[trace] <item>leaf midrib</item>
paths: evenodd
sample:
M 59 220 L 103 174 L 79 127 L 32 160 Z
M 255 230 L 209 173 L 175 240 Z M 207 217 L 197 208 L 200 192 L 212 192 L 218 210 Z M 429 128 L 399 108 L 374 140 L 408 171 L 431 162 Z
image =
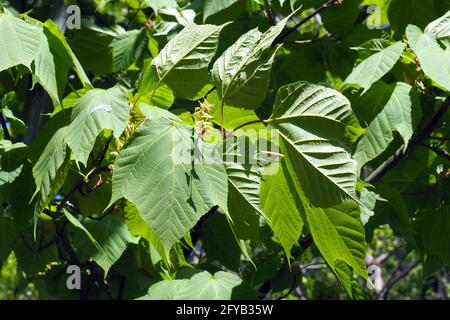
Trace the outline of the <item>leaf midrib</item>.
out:
M 359 203 L 360 202 L 356 199 L 355 199 L 353 195 L 349 194 L 345 189 L 341 188 L 341 186 L 337 185 L 333 180 L 321 171 L 312 163 L 307 158 L 302 151 L 293 144 L 291 140 L 286 137 L 280 130 L 278 130 L 279 134 L 283 137 L 283 139 L 287 142 L 301 155 L 303 159 L 313 167 L 318 172 L 334 185 L 341 191 L 342 191 L 352 199 L 355 201 Z

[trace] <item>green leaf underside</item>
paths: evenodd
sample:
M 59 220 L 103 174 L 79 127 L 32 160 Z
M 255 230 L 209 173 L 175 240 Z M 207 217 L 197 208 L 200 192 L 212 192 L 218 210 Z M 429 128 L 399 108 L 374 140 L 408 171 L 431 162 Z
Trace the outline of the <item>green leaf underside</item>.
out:
M 131 235 L 121 217 L 116 215 L 111 215 L 99 221 L 87 220 L 86 223 L 86 229 L 90 230 L 92 237 L 97 240 L 97 244 L 95 246 L 92 240 L 84 235 L 80 236 L 76 235 L 74 241 L 76 245 L 80 248 L 85 255 L 92 257 L 95 262 L 105 271 L 105 278 L 110 269 L 121 256 L 129 244 L 137 244 L 139 239 Z
M 0 72 L 18 65 L 23 65 L 30 69 L 31 69 L 31 64 L 39 50 L 41 39 L 41 31 L 39 27 L 31 25 L 22 20 L 16 18 L 9 13 L 0 13 Z
M 290 252 L 292 248 L 299 240 L 303 227 L 303 221 L 300 215 L 300 211 L 297 207 L 299 200 L 295 198 L 296 194 L 291 192 L 282 167 L 277 163 L 277 168 L 276 173 L 268 175 L 264 175 L 262 180 L 260 196 L 263 210 L 269 221 L 270 226 L 279 240 L 289 260 L 291 255 Z
M 445 43 L 447 47 L 449 46 L 450 42 L 450 10 L 437 20 L 436 20 L 428 24 L 425 29 L 425 33 L 429 33 L 433 34 L 436 39 L 441 40 Z
M 260 194 L 261 169 L 258 165 L 252 164 L 226 163 L 226 168 L 228 180 L 228 186 L 229 190 L 228 199 L 228 208 L 234 231 L 239 239 L 250 239 L 256 241 L 259 239 L 258 230 L 254 226 L 259 224 L 259 219 L 264 216 L 260 203 L 259 192 Z
M 247 109 L 256 109 L 261 103 L 264 100 L 267 90 L 271 68 L 276 51 L 271 50 L 272 43 L 281 32 L 285 26 L 290 16 L 289 16 L 264 33 L 262 33 L 256 29 L 251 30 L 239 38 L 236 43 L 226 50 L 215 62 L 211 71 L 211 76 L 221 101 L 226 104 Z
M 421 117 L 421 112 L 420 103 L 411 86 L 405 83 L 396 83 L 389 85 L 382 82 L 378 82 L 372 86 L 372 88 L 363 95 L 355 107 L 356 111 L 363 119 L 368 121 L 368 126 L 366 131 L 358 142 L 354 154 L 354 158 L 357 162 L 359 168 L 382 153 L 394 139 L 393 132 L 398 132 L 402 138 L 406 147 Z M 375 117 L 370 116 L 374 111 L 379 110 Z
M 158 119 L 156 123 L 152 121 L 138 129 L 129 143 L 120 153 L 116 161 L 113 177 L 113 194 L 111 203 L 123 197 L 131 201 L 138 209 L 143 219 L 150 225 L 167 249 L 184 236 L 195 224 L 201 216 L 214 206 L 224 202 L 227 196 L 226 175 L 225 169 L 214 161 L 210 164 L 200 161 L 195 163 L 191 153 L 194 147 L 193 134 L 193 129 L 185 125 L 166 119 Z M 204 141 L 198 140 L 198 147 L 202 149 Z
M 147 240 L 156 250 L 160 256 L 165 260 L 166 264 L 169 264 L 169 252 L 164 246 L 159 239 L 151 227 L 144 221 L 136 207 L 132 204 L 128 204 L 126 209 L 124 218 L 128 228 L 131 234 L 135 236 L 139 236 Z
M 270 119 L 271 126 L 279 131 L 283 144 L 287 147 L 285 156 L 290 158 L 304 190 L 313 205 L 327 207 L 349 199 L 358 199 L 355 192 L 356 180 L 356 164 L 345 149 L 342 139 L 346 124 L 351 114 L 350 102 L 337 91 L 303 82 L 298 82 L 280 88 L 277 95 L 273 113 Z
M 107 90 L 96 89 L 90 91 L 79 99 L 72 113 L 72 122 L 67 128 L 67 135 L 66 139 L 67 143 L 72 150 L 76 161 L 86 164 L 90 153 L 92 150 L 97 137 L 104 129 L 112 129 L 114 137 L 119 138 L 126 126 L 129 114 L 129 108 L 127 96 L 118 86 Z
M 232 297 L 233 289 L 240 285 L 242 281 L 239 277 L 233 274 L 222 271 L 217 272 L 213 275 L 206 271 L 203 271 L 196 274 L 189 279 L 164 281 L 157 283 L 150 288 L 148 294 L 144 299 L 159 300 L 230 300 Z
M 54 183 L 59 174 L 62 181 L 65 174 L 61 172 L 61 168 L 66 161 L 67 163 L 67 147 L 65 139 L 67 134 L 67 130 L 65 126 L 57 131 L 50 140 L 33 168 L 33 175 L 36 185 L 36 190 L 33 196 L 33 198 L 39 194 L 38 200 L 36 204 L 35 213 L 35 218 L 50 200 L 52 200 L 55 187 Z
M 54 105 L 58 104 L 66 86 L 68 72 L 73 66 L 83 85 L 91 87 L 90 81 L 89 81 L 77 59 L 68 45 L 57 25 L 53 21 L 49 20 L 43 24 L 37 21 L 30 19 L 26 21 L 13 17 L 10 13 L 0 14 L 0 72 L 16 66 L 23 65 L 33 72 L 34 80 L 40 83 L 48 93 L 52 100 Z M 10 48 L 15 48 L 12 52 Z
M 370 88 L 372 84 L 379 80 L 394 67 L 395 63 L 399 60 L 404 49 L 404 43 L 398 42 L 393 45 L 371 56 L 359 64 L 345 80 L 344 82 L 343 89 L 349 86 L 354 86 L 364 88 L 364 92 Z
M 96 247 L 99 251 L 102 251 L 102 249 L 98 242 L 95 239 L 86 227 L 77 219 L 66 209 L 63 209 L 63 212 L 69 222 L 74 226 L 79 229 L 83 231 L 89 239 Z
M 417 27 L 412 25 L 408 25 L 406 31 L 407 38 L 412 49 L 416 55 L 425 74 L 440 86 L 448 92 L 450 92 L 450 46 L 445 50 L 441 48 L 441 47 L 432 33 L 424 33 Z
M 289 157 L 282 161 L 282 166 L 286 176 L 286 180 L 292 193 L 298 197 L 298 209 L 300 214 L 313 238 L 314 242 L 325 260 L 338 277 L 339 275 L 335 267 L 336 262 L 340 260 L 344 262 L 363 278 L 367 278 L 367 274 L 365 264 L 365 258 L 366 248 L 364 228 L 359 217 L 359 207 L 357 203 L 349 202 L 325 209 L 312 206 L 308 198 L 304 192 L 299 181 L 292 163 Z
M 168 85 L 177 97 L 181 98 L 194 99 L 204 96 L 211 87 L 208 72 L 208 67 L 215 53 L 220 30 L 222 26 L 190 24 L 174 37 L 161 51 L 149 67 L 154 75 L 151 79 L 141 91 L 152 92 L 152 98 L 157 89 L 164 84 Z

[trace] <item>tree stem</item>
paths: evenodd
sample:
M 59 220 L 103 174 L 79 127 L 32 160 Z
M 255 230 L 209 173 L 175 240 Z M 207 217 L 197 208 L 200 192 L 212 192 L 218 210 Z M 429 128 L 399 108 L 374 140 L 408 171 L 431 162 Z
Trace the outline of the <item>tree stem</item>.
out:
M 341 3 L 345 0 L 328 0 L 328 1 L 322 4 L 322 5 L 309 15 L 300 21 L 292 28 L 286 30 L 274 41 L 273 45 L 275 45 L 284 42 L 284 39 L 300 28 L 300 27 L 313 18 L 318 14 L 324 10 L 332 7 L 338 4 L 343 4 Z
M 12 139 L 8 129 L 7 124 L 5 120 L 3 112 L 0 111 L 0 120 L 1 126 L 3 130 L 4 134 L 4 137 L 8 140 L 12 141 Z
M 428 149 L 432 151 L 437 154 L 437 155 L 442 157 L 448 160 L 450 160 L 450 154 L 446 151 L 434 146 L 423 143 L 422 142 L 422 146 L 423 146 Z
M 271 24 L 271 25 L 275 25 L 275 20 L 270 9 L 270 6 L 267 0 L 264 0 L 264 10 Z
M 435 114 L 429 121 L 422 130 L 419 130 L 413 138 L 404 152 L 403 153 L 404 148 L 403 144 L 390 158 L 388 158 L 385 162 L 372 172 L 372 174 L 368 177 L 366 181 L 370 183 L 376 183 L 383 177 L 392 169 L 402 160 L 408 157 L 415 150 L 417 146 L 421 144 L 423 140 L 427 138 L 441 122 L 445 114 L 448 110 L 450 106 L 450 97 L 447 97 L 441 106 Z

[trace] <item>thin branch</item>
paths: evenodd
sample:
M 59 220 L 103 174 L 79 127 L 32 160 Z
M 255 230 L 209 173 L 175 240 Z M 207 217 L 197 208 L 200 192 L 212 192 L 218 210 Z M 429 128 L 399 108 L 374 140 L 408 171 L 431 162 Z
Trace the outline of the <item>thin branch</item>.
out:
M 236 127 L 233 131 L 236 131 L 246 126 L 254 124 L 261 123 L 266 124 L 270 122 L 268 120 L 264 120 L 258 119 L 259 120 L 255 120 L 247 122 Z
M 112 206 L 105 213 L 98 217 L 92 216 L 88 216 L 89 219 L 97 221 L 101 221 L 115 212 L 116 206 Z
M 119 289 L 118 296 L 117 300 L 123 300 L 124 294 L 125 285 L 126 281 L 126 277 L 123 275 L 121 275 L 120 278 Z
M 271 25 L 275 25 L 275 20 L 272 13 L 270 9 L 270 6 L 267 0 L 264 0 L 264 11 L 271 24 Z
M 324 10 L 332 7 L 339 4 L 342 4 L 344 0 L 328 0 L 328 1 L 322 4 L 322 5 L 309 15 L 300 21 L 293 27 L 284 31 L 274 42 L 273 46 L 274 45 L 284 42 L 284 39 L 300 28 L 300 27 L 313 18 L 318 14 Z
M 201 100 L 206 100 L 207 96 L 208 96 L 217 89 L 215 86 L 211 88 L 204 96 Z
M 443 137 L 431 136 L 431 134 L 428 138 L 428 139 L 433 140 L 442 141 L 447 142 L 445 141 L 450 141 L 450 138 L 448 137 Z
M 450 154 L 446 151 L 432 145 L 429 145 L 425 143 L 422 143 L 422 147 L 423 146 L 428 149 L 432 151 L 437 154 L 437 155 L 442 157 L 448 160 L 450 160 Z
M 392 282 L 386 287 L 383 295 L 382 296 L 383 300 L 387 300 L 391 289 L 399 282 L 410 274 L 412 270 L 413 270 L 422 262 L 418 261 L 412 265 L 405 271 L 396 278 L 392 280 Z
M 102 168 L 97 168 L 90 173 L 86 178 L 86 179 L 77 184 L 73 189 L 69 191 L 69 192 L 58 205 L 58 208 L 62 208 L 62 207 L 66 206 L 67 202 L 69 202 L 79 189 L 80 191 L 84 185 L 88 184 L 91 179 L 97 175 L 101 173 L 109 172 L 112 170 L 108 167 L 100 167 Z
M 12 139 L 8 129 L 7 124 L 5 120 L 3 112 L 0 111 L 0 120 L 1 126 L 3 130 L 5 138 L 8 140 L 12 141 Z
M 294 291 L 297 286 L 299 277 L 297 276 L 299 275 L 295 275 L 294 274 L 293 279 L 294 277 L 293 282 L 288 292 L 277 298 L 276 300 L 281 300 L 286 298 Z
M 424 127 L 425 128 L 419 130 L 412 139 L 404 153 L 404 146 L 402 146 L 390 157 L 381 165 L 376 169 L 372 173 L 367 179 L 366 181 L 370 183 L 376 183 L 400 162 L 404 159 L 411 155 L 418 145 L 429 136 L 441 122 L 445 114 L 448 110 L 450 106 L 450 97 L 447 97 L 441 106 L 435 114 Z
M 111 132 L 111 135 L 108 137 L 106 142 L 105 143 L 104 147 L 102 151 L 98 156 L 96 160 L 97 167 L 98 165 L 99 167 L 105 158 L 106 156 L 106 154 L 110 146 L 112 140 L 114 136 Z
M 125 28 L 126 29 L 128 29 L 139 13 L 144 8 L 141 8 L 142 1 L 139 1 L 139 5 L 137 9 L 133 9 L 135 12 L 133 16 L 129 16 L 129 20 Z M 129 9 L 131 8 L 128 8 L 129 12 L 130 11 Z
M 221 134 L 222 138 L 225 138 L 225 134 L 224 121 L 224 99 L 222 99 L 220 108 L 221 116 Z

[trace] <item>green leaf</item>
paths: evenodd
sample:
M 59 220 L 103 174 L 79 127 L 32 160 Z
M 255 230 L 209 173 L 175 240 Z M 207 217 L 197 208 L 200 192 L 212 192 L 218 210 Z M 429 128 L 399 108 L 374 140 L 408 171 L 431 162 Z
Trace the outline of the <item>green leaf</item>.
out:
M 145 85 L 140 90 L 141 95 L 151 92 L 153 98 L 157 89 L 165 83 L 172 89 L 176 97 L 190 99 L 194 100 L 204 96 L 211 87 L 208 72 L 208 67 L 216 51 L 219 33 L 223 26 L 190 24 L 174 37 L 161 51 L 148 67 L 152 70 L 143 72 L 151 72 L 151 76 Z
M 425 74 L 441 87 L 450 93 L 450 46 L 445 50 L 441 48 L 437 41 L 432 34 L 424 33 L 417 27 L 412 25 L 408 25 L 406 32 L 408 39 L 410 45 L 416 55 Z
M 72 118 L 71 123 L 67 128 L 67 134 L 66 139 L 67 143 L 72 150 L 75 160 L 86 165 L 89 155 L 93 148 L 97 137 L 104 129 L 111 129 L 115 138 L 119 139 L 126 126 L 130 111 L 127 96 L 118 86 L 107 90 L 97 89 L 88 92 L 78 100 L 72 112 Z
M 360 99 L 353 107 L 360 120 L 368 123 L 367 129 L 363 135 L 358 141 L 353 158 L 358 162 L 358 170 L 365 164 L 385 151 L 390 144 L 394 139 L 394 132 L 398 132 L 402 138 L 406 147 L 421 118 L 422 114 L 419 100 L 411 86 L 405 83 L 399 82 L 388 85 L 382 82 L 376 82 Z
M 173 8 L 178 8 L 178 5 L 176 0 L 145 0 L 145 1 L 149 7 L 151 7 L 155 12 L 159 12 L 161 9 L 166 7 Z
M 363 188 L 361 191 L 360 199 L 361 203 L 360 207 L 361 213 L 361 221 L 363 225 L 367 224 L 367 223 L 371 217 L 375 215 L 375 209 L 377 201 L 387 201 L 381 197 L 375 192 L 367 188 Z
M 33 243 L 28 237 L 25 241 L 17 241 L 16 245 L 14 249 L 14 253 L 17 257 L 18 267 L 25 272 L 28 276 L 37 275 L 41 272 L 45 272 L 45 269 L 51 264 L 59 261 L 59 258 L 57 248 L 55 244 L 41 250 L 34 250 Z M 32 244 L 28 246 L 26 243 Z
M 450 210 L 449 206 L 438 209 L 426 209 L 420 212 L 416 223 L 418 227 L 423 244 L 425 253 L 425 269 L 428 274 L 430 274 L 441 267 L 450 266 L 450 237 L 448 231 L 450 227 Z
M 196 12 L 195 11 L 191 9 L 181 10 L 178 8 L 164 8 L 159 11 L 160 16 L 165 20 L 170 21 L 174 19 L 182 26 L 186 26 L 193 23 L 196 16 Z
M 77 248 L 84 254 L 92 258 L 105 272 L 105 278 L 110 269 L 114 264 L 122 255 L 129 244 L 138 244 L 139 239 L 131 235 L 121 217 L 116 215 L 111 215 L 99 221 L 91 220 L 87 220 L 85 223 L 86 227 L 90 230 L 93 238 L 96 239 L 100 249 L 93 245 L 92 241 L 83 235 L 82 237 L 75 235 L 74 242 Z
M 441 17 L 433 21 L 427 25 L 424 31 L 427 33 L 433 34 L 436 39 L 443 41 L 446 45 L 448 48 L 450 44 L 450 10 Z
M 146 33 L 140 30 L 132 30 L 125 32 L 121 33 L 113 40 L 111 44 L 113 59 L 113 66 L 115 71 L 125 70 L 137 60 L 141 57 L 146 47 Z
M 206 221 L 202 223 L 202 240 L 207 257 L 211 261 L 217 261 L 223 264 L 225 267 L 234 271 L 239 271 L 241 254 L 241 250 L 236 238 L 233 233 L 233 231 L 230 227 L 228 219 L 224 214 L 216 213 L 209 217 Z
M 340 36 L 344 37 L 348 35 L 355 27 L 357 23 L 358 17 L 361 15 L 360 0 L 355 0 L 351 1 L 344 1 L 337 5 L 333 6 L 326 10 L 320 13 L 325 29 L 331 34 Z
M 103 75 L 111 73 L 113 70 L 113 55 L 111 45 L 112 41 L 117 37 L 117 32 L 110 30 L 100 28 L 94 25 L 83 25 L 81 29 L 75 32 L 73 37 L 69 42 L 76 56 L 85 70 L 94 72 L 97 75 Z
M 212 112 L 211 112 L 213 116 L 212 121 L 220 126 L 223 123 L 223 127 L 227 129 L 232 130 L 236 128 L 241 125 L 245 124 L 249 122 L 259 120 L 259 118 L 255 112 L 255 110 L 249 110 L 241 108 L 236 108 L 231 106 L 225 105 L 223 107 L 223 121 L 222 120 L 221 102 L 218 96 L 216 90 L 206 97 L 208 102 L 213 105 Z M 245 126 L 245 129 L 265 129 L 264 125 L 261 123 L 257 123 Z
M 258 108 L 266 96 L 272 64 L 276 51 L 271 49 L 273 43 L 276 38 L 281 32 L 285 26 L 290 16 L 289 16 L 264 33 L 262 33 L 257 29 L 253 29 L 242 36 L 216 60 L 211 71 L 211 76 L 222 104 L 226 104 L 247 109 L 254 109 Z
M 104 176 L 103 175 L 96 181 L 102 184 L 90 193 L 89 191 L 89 196 L 84 195 L 86 194 L 78 193 L 76 196 L 79 208 L 80 213 L 85 217 L 102 216 L 103 213 L 111 198 L 112 191 L 111 190 L 111 183 L 108 175 Z
M 213 1 L 203 0 L 203 19 L 204 23 L 206 21 L 208 17 L 212 16 L 222 11 L 227 8 L 228 8 L 240 0 L 215 0 Z
M 261 209 L 259 194 L 260 193 L 261 173 L 261 169 L 258 165 L 238 163 L 227 163 L 226 168 L 228 179 L 228 209 L 232 222 L 232 226 L 236 234 L 239 239 L 259 241 L 259 221 L 264 215 Z
M 28 42 L 23 47 L 23 54 L 6 52 L 15 45 L 4 35 L 0 35 L 0 40 L 8 41 L 8 45 L 3 47 L 5 51 L 0 53 L 9 57 L 10 61 L 5 63 L 7 68 L 19 65 L 23 65 L 32 71 L 34 77 L 34 81 L 38 81 L 48 93 L 52 100 L 55 106 L 59 103 L 66 86 L 68 73 L 73 65 L 81 80 L 83 85 L 91 86 L 90 82 L 64 38 L 58 26 L 50 20 L 43 24 L 30 18 L 25 22 L 16 18 L 10 18 L 9 14 L 0 16 L 0 23 L 4 20 L 6 32 L 20 34 L 15 41 Z M 31 47 L 37 39 L 39 45 L 36 47 Z M 0 59 L 0 72 L 2 68 L 2 63 Z M 34 37 L 31 40 L 26 37 Z
M 360 285 L 353 276 L 353 272 L 347 264 L 341 260 L 337 260 L 334 265 L 334 269 L 341 284 L 345 291 L 347 295 L 350 299 L 365 300 L 371 299 L 365 296 Z
M 66 40 L 63 34 L 57 25 L 51 20 L 47 20 L 44 24 L 45 30 L 52 34 L 52 35 L 58 39 L 69 55 L 73 66 L 82 84 L 86 88 L 92 88 L 92 85 L 82 66 L 69 45 Z
M 12 219 L 8 218 L 0 217 L 0 272 L 2 267 L 9 255 L 13 249 L 17 239 L 18 235 L 16 228 Z
M 144 221 L 136 207 L 132 204 L 128 204 L 125 210 L 125 222 L 129 230 L 133 236 L 139 236 L 147 240 L 156 250 L 161 258 L 169 265 L 169 252 L 164 246 L 151 227 Z
M 276 98 L 273 114 L 269 120 L 272 127 L 278 130 L 282 141 L 285 146 L 285 154 L 292 162 L 303 189 L 313 205 L 323 207 L 327 207 L 349 199 L 357 199 L 355 191 L 356 181 L 356 165 L 344 147 L 343 137 L 347 123 L 352 113 L 349 101 L 337 91 L 323 87 L 302 82 L 298 82 L 280 88 Z
M 15 91 L 11 91 L 2 98 L 0 102 L 1 106 L 1 110 L 4 116 L 10 123 L 10 130 L 16 135 L 22 135 L 26 134 L 27 129 L 27 125 L 25 123 L 20 117 L 17 111 L 15 113 L 18 115 L 16 116 L 12 110 L 17 110 L 19 103 L 16 92 Z
M 36 163 L 33 167 L 33 175 L 36 185 L 36 189 L 33 198 L 38 195 L 39 195 L 35 208 L 35 221 L 42 210 L 54 197 L 64 182 L 67 172 L 64 168 L 68 161 L 68 155 L 66 142 L 67 130 L 65 126 L 57 131 L 50 140 Z
M 292 163 L 288 157 L 283 159 L 282 166 L 287 174 L 287 181 L 291 192 L 296 193 L 300 200 L 298 208 L 301 215 L 316 245 L 326 262 L 339 278 L 339 260 L 344 262 L 363 278 L 367 278 L 367 274 L 365 264 L 365 258 L 366 248 L 364 228 L 359 217 L 360 214 L 358 204 L 351 202 L 346 202 L 337 206 L 324 209 L 311 206 L 309 200 L 305 195 L 304 191 L 301 186 Z
M 138 85 L 137 101 L 145 103 L 154 106 L 158 106 L 159 108 L 168 109 L 173 105 L 175 98 L 171 89 L 166 85 L 162 85 L 153 91 L 149 91 L 152 85 L 157 82 L 156 74 L 153 68 L 151 59 L 144 60 L 144 66 L 139 78 Z
M 359 88 L 364 88 L 364 92 L 368 90 L 372 85 L 374 83 L 379 80 L 392 69 L 401 56 L 404 49 L 404 45 L 402 42 L 398 42 L 379 52 L 372 55 L 359 64 L 345 80 L 342 90 L 350 86 L 355 86 Z
M 300 211 L 297 206 L 299 200 L 296 193 L 292 193 L 287 182 L 285 174 L 287 174 L 279 163 L 274 163 L 277 168 L 276 173 L 263 175 L 261 186 L 261 192 L 260 196 L 263 210 L 268 219 L 268 223 L 274 232 L 275 236 L 279 239 L 289 261 L 291 256 L 291 249 L 299 240 L 303 227 L 303 221 L 300 215 Z M 275 169 L 273 167 L 270 172 Z
M 7 140 L 0 140 L 0 191 L 3 187 L 12 183 L 19 177 L 21 173 L 23 168 L 23 164 L 22 162 L 25 157 L 26 144 L 21 143 L 17 143 L 13 144 Z
M 388 10 L 388 15 L 391 28 L 394 30 L 399 39 L 404 34 L 406 26 L 409 24 L 413 24 L 423 28 L 431 21 L 435 19 L 437 15 L 433 1 L 434 0 L 391 0 Z
M 150 287 L 148 294 L 144 299 L 159 300 L 228 300 L 232 299 L 235 288 L 239 286 L 243 281 L 236 275 L 222 271 L 217 272 L 213 275 L 206 271 L 205 271 L 194 274 L 190 279 L 163 281 L 157 283 Z
M 0 14 L 0 72 L 19 65 L 22 65 L 31 70 L 31 65 L 41 45 L 41 36 L 42 32 L 38 26 L 31 25 L 20 19 L 16 18 L 7 11 Z
M 138 209 L 143 219 L 150 225 L 162 242 L 167 250 L 177 241 L 183 237 L 189 229 L 193 227 L 200 217 L 212 207 L 223 203 L 227 196 L 226 175 L 225 170 L 220 162 L 205 160 L 205 158 L 193 158 L 194 148 L 203 152 L 205 143 L 200 139 L 194 141 L 193 128 L 169 119 L 160 118 L 140 127 L 133 136 L 128 145 L 120 152 L 115 164 L 115 169 L 113 175 L 113 194 L 111 203 L 123 197 L 131 201 Z
M 359 218 L 359 209 L 357 204 L 351 203 L 346 203 L 338 207 L 326 209 L 311 208 L 306 210 L 308 225 L 316 245 L 323 256 L 332 269 L 335 269 L 335 264 L 338 260 L 342 260 L 356 271 L 361 277 L 366 278 L 367 274 L 365 264 L 365 256 L 366 250 L 364 229 Z
M 102 251 L 102 248 L 92 235 L 81 222 L 72 215 L 67 209 L 63 208 L 63 212 L 69 222 L 77 228 L 83 231 L 89 239 L 96 247 L 99 251 Z
M 41 44 L 34 61 L 34 65 L 33 72 L 38 81 L 48 93 L 56 107 L 60 102 L 60 98 L 63 94 L 67 83 L 67 79 L 69 70 L 72 66 L 72 59 L 60 39 L 44 25 L 41 25 Z

